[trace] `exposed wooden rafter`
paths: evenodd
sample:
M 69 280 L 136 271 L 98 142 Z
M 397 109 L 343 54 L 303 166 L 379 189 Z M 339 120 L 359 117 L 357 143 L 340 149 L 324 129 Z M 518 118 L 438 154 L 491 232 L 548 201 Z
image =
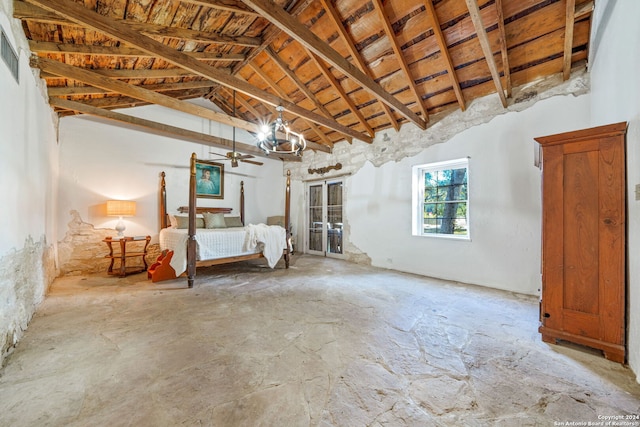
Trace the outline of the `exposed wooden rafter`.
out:
M 306 86 L 294 72 L 288 68 L 287 64 L 270 48 L 266 48 L 264 52 L 268 55 L 271 60 L 291 79 L 299 90 L 304 93 L 307 98 L 313 102 L 316 107 L 327 117 L 333 117 L 327 109 L 317 98 L 313 92 L 306 87 Z
M 219 10 L 224 11 L 248 15 L 258 16 L 253 10 L 246 7 L 242 2 L 233 0 L 181 0 L 182 2 L 211 8 Z
M 150 84 L 142 86 L 144 89 L 156 92 L 176 91 L 177 90 L 182 91 L 197 88 L 209 88 L 214 84 L 208 80 L 197 80 L 199 81 L 182 82 L 170 83 Z M 91 86 L 64 86 L 62 87 L 54 87 L 48 88 L 48 92 L 49 96 L 68 96 L 81 95 L 98 94 L 117 93 L 115 92 Z
M 397 99 L 387 92 L 371 78 L 345 59 L 337 52 L 313 33 L 306 27 L 278 6 L 266 0 L 241 0 L 247 5 L 258 12 L 267 19 L 315 54 L 357 83 L 365 90 L 394 109 L 408 120 L 422 129 L 426 129 L 426 122 L 418 116 Z
M 69 65 L 50 59 L 40 57 L 32 59 L 32 65 L 49 73 L 78 81 L 113 92 L 121 93 L 121 94 L 183 112 L 250 131 L 255 132 L 259 130 L 257 124 L 236 119 L 201 106 L 177 100 L 171 97 L 151 91 L 147 89 L 116 80 L 104 77 L 91 71 Z
M 498 28 L 500 36 L 500 42 L 501 52 L 503 67 L 503 74 L 505 79 L 506 93 L 507 97 L 511 97 L 512 91 L 511 73 L 509 64 L 508 49 L 506 38 L 506 34 L 504 22 L 504 18 L 502 0 L 495 0 Z
M 149 35 L 208 43 L 225 44 L 253 47 L 260 46 L 262 42 L 261 38 L 241 36 L 232 36 L 188 29 L 145 23 L 136 22 L 129 20 L 113 19 L 114 22 L 122 23 L 125 22 L 132 30 Z M 58 25 L 81 25 L 83 24 L 59 14 L 60 10 L 56 11 L 48 7 L 43 3 L 38 3 L 14 1 L 14 17 L 16 18 Z
M 475 28 L 477 36 L 490 72 L 499 97 L 502 103 L 503 107 L 507 108 L 507 102 L 500 78 L 486 30 L 481 17 L 477 0 L 466 0 L 467 5 L 471 19 Z
M 90 70 L 105 77 L 116 79 L 157 79 L 170 78 L 193 77 L 198 75 L 190 71 L 179 68 L 147 69 L 106 69 L 99 68 Z M 57 76 L 49 75 L 43 72 L 40 76 L 43 78 L 58 78 Z M 229 73 L 229 69 L 220 69 L 224 72 Z
M 233 146 L 233 141 L 226 139 L 181 128 L 136 117 L 131 116 L 94 107 L 83 103 L 61 99 L 52 99 L 50 105 L 60 108 L 111 120 L 142 128 L 151 133 L 203 144 L 214 147 L 226 149 L 231 149 Z M 267 157 L 263 151 L 254 146 L 238 142 L 234 143 L 238 151 L 256 156 Z M 301 161 L 299 157 L 291 155 L 281 155 L 274 156 L 288 161 Z M 271 153 L 269 157 L 274 157 Z
M 318 114 L 310 112 L 292 103 L 254 87 L 246 82 L 231 76 L 165 45 L 141 34 L 133 28 L 126 22 L 112 19 L 88 10 L 82 5 L 70 0 L 27 0 L 31 3 L 53 12 L 58 13 L 66 18 L 125 42 L 130 45 L 159 57 L 178 66 L 192 71 L 199 75 L 275 106 L 281 105 L 288 111 L 339 132 L 347 134 L 364 141 L 370 141 L 371 137 L 360 133 Z
M 152 57 L 152 55 L 134 48 L 130 48 L 125 46 L 100 46 L 81 44 L 74 44 L 47 42 L 29 41 L 30 50 L 34 52 L 45 53 L 79 54 L 88 55 L 118 56 L 141 57 Z M 245 55 L 241 54 L 225 54 L 214 52 L 208 52 L 182 52 L 185 54 L 196 59 L 206 61 L 241 61 L 245 59 Z
M 575 19 L 575 0 L 566 0 L 566 7 L 565 30 L 564 43 L 563 66 L 563 79 L 566 80 L 570 77 L 571 65 L 571 60 L 573 44 L 573 39 Z
M 382 0 L 371 0 L 377 12 L 378 16 L 388 40 L 391 45 L 400 68 L 406 77 L 409 90 L 412 94 L 421 113 L 424 121 L 428 123 L 428 114 L 421 95 L 415 82 L 415 78 L 414 78 L 404 55 L 402 49 L 397 40 L 391 23 L 382 3 Z
M 126 96 L 120 96 L 118 97 L 106 97 L 83 100 L 82 103 L 86 105 L 107 110 L 112 109 L 144 106 L 154 104 L 150 102 Z M 170 92 L 170 96 L 177 100 L 183 100 L 201 97 L 209 90 L 205 88 L 201 88 L 199 89 L 194 89 L 178 92 L 180 93 Z
M 327 66 L 322 61 L 322 60 L 311 51 L 306 49 L 307 53 L 333 88 L 334 88 L 341 98 L 347 105 L 349 109 L 355 116 L 363 127 L 364 126 L 368 133 L 372 136 L 375 134 L 374 130 L 368 123 L 359 108 L 355 104 L 353 100 L 351 99 Z
M 236 101 L 241 105 L 254 116 L 257 120 L 261 120 L 262 116 L 250 103 L 245 100 L 242 96 L 236 95 Z M 229 98 L 232 98 L 232 91 L 226 88 L 223 87 L 219 90 L 229 92 L 228 95 Z
M 353 60 L 360 69 L 373 79 L 374 77 L 371 70 L 364 61 L 357 49 L 351 37 L 345 28 L 337 11 L 331 2 L 327 0 L 321 0 L 323 7 L 328 13 L 328 15 L 336 28 L 340 37 L 345 44 Z M 378 101 L 379 104 L 388 118 L 390 123 L 397 132 L 400 127 L 398 122 L 395 118 L 390 108 L 386 103 Z
M 443 33 L 440 27 L 440 23 L 432 0 L 424 0 L 427 13 L 431 19 L 432 28 L 442 56 L 444 61 L 446 71 L 451 81 L 451 84 L 457 99 L 459 105 L 462 111 L 465 111 L 466 107 L 466 103 L 462 92 L 451 56 Z

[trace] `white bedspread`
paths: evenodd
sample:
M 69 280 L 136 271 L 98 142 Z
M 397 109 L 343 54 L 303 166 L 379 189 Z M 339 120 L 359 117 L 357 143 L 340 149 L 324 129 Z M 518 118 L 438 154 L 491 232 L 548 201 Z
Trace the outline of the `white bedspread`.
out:
M 196 229 L 196 255 L 198 261 L 216 259 L 262 252 L 271 268 L 273 268 L 282 255 L 283 250 L 286 246 L 286 233 L 283 227 L 275 226 L 267 226 L 263 224 L 255 225 L 251 224 L 243 227 L 220 229 Z M 187 262 L 187 252 L 188 230 L 169 227 L 160 231 L 159 242 L 161 250 L 169 249 L 175 251 L 170 263 L 177 276 L 181 275 L 186 270 Z M 260 231 L 265 227 L 274 230 L 266 231 Z

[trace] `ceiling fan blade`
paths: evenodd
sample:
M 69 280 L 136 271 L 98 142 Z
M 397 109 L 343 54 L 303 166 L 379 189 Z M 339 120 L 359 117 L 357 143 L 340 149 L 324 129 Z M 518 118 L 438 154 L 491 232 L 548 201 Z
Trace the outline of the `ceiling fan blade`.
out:
M 240 154 L 236 156 L 236 158 L 243 160 L 246 159 L 254 158 L 256 156 L 250 155 L 240 155 L 242 154 L 237 153 Z
M 256 165 L 263 165 L 263 163 L 261 162 L 249 160 L 241 159 L 239 160 L 246 163 L 248 163 Z
M 214 152 L 210 152 L 208 153 L 223 157 L 229 157 L 227 156 L 226 155 Z

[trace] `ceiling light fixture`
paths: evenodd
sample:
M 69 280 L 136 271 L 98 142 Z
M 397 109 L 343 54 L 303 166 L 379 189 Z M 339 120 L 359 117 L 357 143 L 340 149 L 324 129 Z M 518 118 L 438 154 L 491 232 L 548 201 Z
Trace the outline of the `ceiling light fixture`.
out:
M 282 113 L 284 109 L 281 105 L 276 108 L 278 112 L 278 118 L 269 125 L 264 125 L 258 135 L 258 141 L 257 146 L 268 155 L 271 153 L 282 154 L 294 154 L 301 157 L 302 152 L 306 147 L 306 142 L 303 135 L 292 131 L 288 126 L 288 122 L 283 119 Z M 277 133 L 284 134 L 285 138 L 279 138 Z

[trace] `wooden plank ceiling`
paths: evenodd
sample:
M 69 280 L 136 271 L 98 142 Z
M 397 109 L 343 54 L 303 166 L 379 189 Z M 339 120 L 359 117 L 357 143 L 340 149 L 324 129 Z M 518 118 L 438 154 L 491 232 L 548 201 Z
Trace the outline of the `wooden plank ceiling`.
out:
M 22 20 L 23 28 L 35 55 L 31 65 L 42 70 L 53 106 L 59 114 L 94 114 L 117 120 L 118 113 L 106 111 L 153 103 L 255 132 L 259 124 L 274 119 L 276 105 L 285 107 L 285 117 L 296 131 L 304 133 L 312 149 L 327 151 L 338 141 L 358 139 L 370 143 L 377 131 L 410 123 L 425 129 L 432 114 L 464 109 L 473 99 L 494 93 L 506 107 L 512 88 L 559 72 L 569 79 L 571 68 L 586 64 L 593 0 L 167 0 L 14 0 L 14 16 Z M 183 100 L 202 97 L 216 104 L 225 113 L 218 113 Z M 260 154 L 250 146 L 242 146 L 239 151 Z M 235 117 L 232 100 L 236 90 Z

